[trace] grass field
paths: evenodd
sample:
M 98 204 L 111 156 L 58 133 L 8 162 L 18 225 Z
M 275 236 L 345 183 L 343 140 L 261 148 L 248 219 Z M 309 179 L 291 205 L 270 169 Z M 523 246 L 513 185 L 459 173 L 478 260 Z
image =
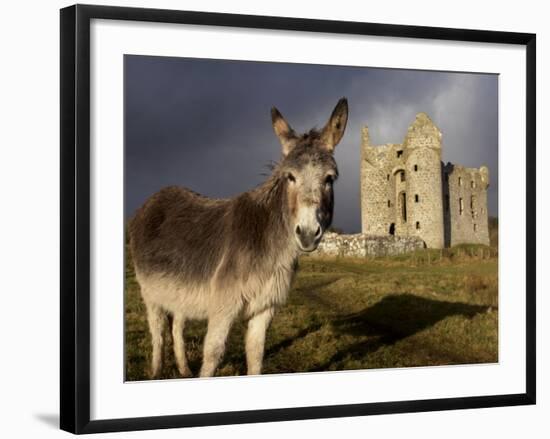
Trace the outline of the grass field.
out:
M 498 259 L 488 248 L 464 247 L 443 252 L 427 250 L 406 256 L 366 260 L 345 258 L 322 259 L 303 257 L 287 304 L 279 309 L 268 332 L 263 373 L 279 373 L 483 363 L 498 362 Z M 127 262 L 125 307 L 126 317 L 126 380 L 148 380 L 151 347 L 145 311 L 130 261 Z M 243 339 L 245 324 L 239 321 L 231 329 L 227 351 L 216 375 L 241 375 L 247 373 Z M 200 368 L 202 343 L 206 328 L 205 322 L 191 322 L 185 329 L 186 349 L 191 369 L 196 376 Z M 167 330 L 163 378 L 179 378 L 174 360 L 170 335 Z

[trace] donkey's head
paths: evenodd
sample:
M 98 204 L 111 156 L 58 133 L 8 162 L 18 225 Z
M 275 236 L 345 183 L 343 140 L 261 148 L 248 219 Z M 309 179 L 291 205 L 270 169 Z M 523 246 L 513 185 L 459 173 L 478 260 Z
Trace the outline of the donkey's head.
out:
M 333 184 L 339 174 L 333 154 L 335 148 L 343 136 L 348 117 L 348 106 L 346 98 L 341 98 L 327 123 L 322 130 L 312 130 L 305 134 L 301 135 L 296 134 L 277 109 L 273 108 L 271 112 L 274 130 L 282 145 L 283 158 L 278 169 L 279 177 L 286 187 L 291 230 L 294 235 L 300 250 L 308 252 L 315 250 L 319 243 L 325 230 L 330 226 L 332 220 L 334 199 L 333 190 Z

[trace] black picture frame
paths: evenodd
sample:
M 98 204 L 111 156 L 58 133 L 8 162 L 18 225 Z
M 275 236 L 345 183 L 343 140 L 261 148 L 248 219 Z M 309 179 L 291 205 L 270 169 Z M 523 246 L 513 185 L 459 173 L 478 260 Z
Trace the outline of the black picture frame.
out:
M 413 26 L 213 13 L 103 6 L 75 5 L 60 10 L 60 103 L 61 218 L 60 363 L 60 428 L 76 434 L 152 429 L 341 417 L 536 404 L 536 342 L 535 338 L 536 262 L 536 34 Z M 526 47 L 526 154 L 527 158 L 526 231 L 526 393 L 487 396 L 291 408 L 215 413 L 188 414 L 120 419 L 90 420 L 90 96 L 90 23 L 91 19 L 123 20 L 233 27 L 379 36 L 520 45 Z

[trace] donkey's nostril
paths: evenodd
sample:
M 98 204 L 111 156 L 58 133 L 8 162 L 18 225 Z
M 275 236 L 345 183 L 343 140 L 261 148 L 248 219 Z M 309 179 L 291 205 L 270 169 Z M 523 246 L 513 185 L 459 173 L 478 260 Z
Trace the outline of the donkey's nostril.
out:
M 316 231 L 315 236 L 316 238 L 320 236 L 321 234 L 321 228 L 319 225 Z
M 296 228 L 296 234 L 300 235 L 301 233 L 301 229 L 299 225 L 297 225 Z

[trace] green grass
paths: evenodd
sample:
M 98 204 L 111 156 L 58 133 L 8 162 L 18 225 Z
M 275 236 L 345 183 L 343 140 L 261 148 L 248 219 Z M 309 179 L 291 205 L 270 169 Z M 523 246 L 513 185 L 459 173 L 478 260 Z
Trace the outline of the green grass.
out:
M 397 257 L 374 259 L 328 258 L 318 259 L 303 257 L 287 304 L 279 309 L 268 332 L 263 373 L 279 373 L 483 363 L 498 362 L 498 262 L 494 248 L 475 246 L 464 246 L 443 251 L 427 250 Z M 129 260 L 126 272 L 126 379 L 131 380 L 148 379 L 151 346 L 144 306 Z M 245 324 L 239 320 L 231 329 L 227 351 L 216 375 L 241 375 L 246 373 L 243 337 Z M 196 375 L 200 369 L 202 342 L 206 329 L 205 322 L 191 322 L 185 329 L 186 349 L 191 369 Z M 163 378 L 178 378 L 169 331 L 167 331 Z

